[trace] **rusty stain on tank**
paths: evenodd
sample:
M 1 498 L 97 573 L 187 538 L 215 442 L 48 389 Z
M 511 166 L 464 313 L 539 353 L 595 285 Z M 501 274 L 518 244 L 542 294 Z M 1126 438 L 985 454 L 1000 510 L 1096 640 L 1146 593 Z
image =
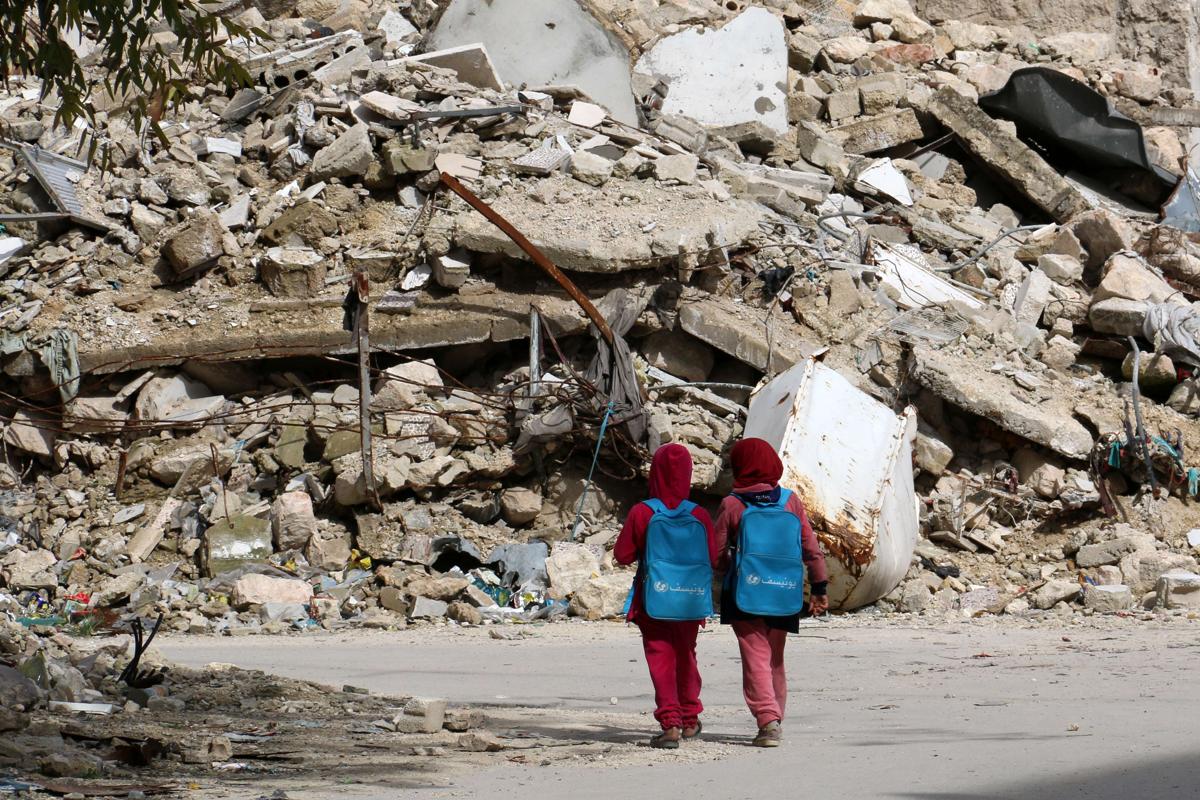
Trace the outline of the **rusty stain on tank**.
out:
M 808 478 L 790 470 L 783 483 L 795 492 L 803 502 L 813 528 L 827 555 L 839 561 L 855 576 L 861 575 L 862 569 L 874 559 L 875 535 L 864 531 L 874 531 L 873 522 L 877 514 L 863 511 L 852 504 L 832 515 L 816 501 L 819 496 Z

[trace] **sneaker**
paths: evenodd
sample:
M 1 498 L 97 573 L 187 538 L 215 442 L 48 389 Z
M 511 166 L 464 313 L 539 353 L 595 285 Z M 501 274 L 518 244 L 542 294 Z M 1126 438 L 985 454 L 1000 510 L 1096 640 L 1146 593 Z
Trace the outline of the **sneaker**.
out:
M 682 730 L 682 738 L 686 740 L 698 738 L 702 732 L 703 728 L 702 723 L 697 719 L 695 726 L 685 726 Z
M 676 726 L 665 730 L 658 735 L 652 738 L 649 743 L 650 747 L 660 749 L 678 749 L 680 745 L 680 740 L 682 737 L 682 730 Z
M 773 721 L 761 727 L 752 744 L 757 747 L 777 747 L 781 744 L 782 732 L 780 721 Z

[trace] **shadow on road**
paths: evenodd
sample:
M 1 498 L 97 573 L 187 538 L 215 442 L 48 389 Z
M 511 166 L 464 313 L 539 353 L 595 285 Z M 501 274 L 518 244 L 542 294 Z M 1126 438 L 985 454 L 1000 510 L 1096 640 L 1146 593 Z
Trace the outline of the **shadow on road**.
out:
M 1014 798 L 1035 797 L 1041 800 L 1074 800 L 1081 797 L 1090 800 L 1142 800 L 1195 797 L 1196 786 L 1200 784 L 1200 754 L 1182 754 L 1173 757 L 1120 764 L 1086 773 L 1055 776 L 1036 776 L 1001 786 L 985 787 L 973 792 L 922 792 L 897 793 L 889 796 L 914 800 L 1010 800 Z M 1031 761 L 1030 767 L 1036 770 L 1036 763 Z
M 658 731 L 653 728 L 638 729 L 622 726 L 593 723 L 582 724 L 565 721 L 561 724 L 532 724 L 522 721 L 493 718 L 492 725 L 503 729 L 506 736 L 521 738 L 540 738 L 572 743 L 586 743 L 599 742 L 619 744 L 645 745 Z M 719 733 L 706 728 L 701 738 L 703 742 L 739 746 L 750 746 L 754 735 Z M 508 728 L 502 727 L 509 722 Z

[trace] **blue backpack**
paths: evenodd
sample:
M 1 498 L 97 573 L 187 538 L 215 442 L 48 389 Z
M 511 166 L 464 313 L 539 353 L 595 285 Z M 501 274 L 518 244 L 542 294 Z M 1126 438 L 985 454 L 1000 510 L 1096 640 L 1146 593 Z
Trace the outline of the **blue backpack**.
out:
M 644 501 L 654 512 L 647 529 L 645 553 L 639 571 L 642 579 L 645 610 L 652 619 L 676 621 L 702 620 L 713 614 L 712 585 L 713 575 L 709 554 L 707 532 L 703 524 L 690 512 L 697 506 L 686 499 L 676 509 L 669 509 L 658 498 Z
M 741 518 L 737 542 L 735 601 L 741 612 L 761 616 L 790 616 L 801 612 L 804 604 L 804 571 L 801 520 L 785 508 L 792 492 L 783 488 L 777 503 L 747 504 Z

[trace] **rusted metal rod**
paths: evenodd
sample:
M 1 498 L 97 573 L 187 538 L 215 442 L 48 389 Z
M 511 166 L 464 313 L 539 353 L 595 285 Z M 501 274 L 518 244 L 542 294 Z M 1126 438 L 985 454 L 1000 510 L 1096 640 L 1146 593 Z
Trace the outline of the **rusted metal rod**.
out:
M 575 302 L 579 305 L 607 342 L 612 345 L 614 341 L 614 334 L 604 318 L 592 303 L 566 275 L 509 222 L 455 178 L 444 172 L 440 176 L 441 182 L 459 196 L 504 233 L 544 271 L 560 285 Z

